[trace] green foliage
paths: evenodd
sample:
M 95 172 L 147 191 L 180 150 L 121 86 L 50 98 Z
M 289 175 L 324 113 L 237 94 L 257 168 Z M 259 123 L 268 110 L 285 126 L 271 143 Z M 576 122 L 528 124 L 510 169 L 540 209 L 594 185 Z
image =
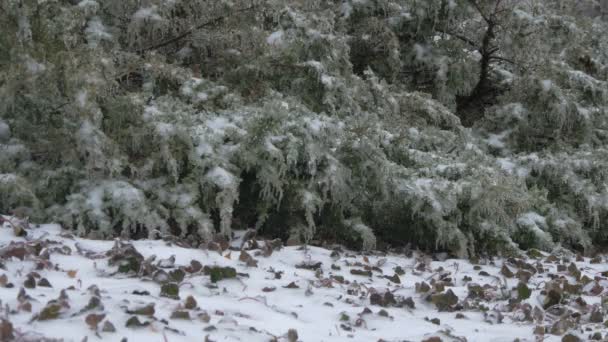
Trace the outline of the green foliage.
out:
M 150 1 L 143 7 L 135 0 L 84 1 L 79 2 L 11 0 L 0 3 L 0 71 L 0 213 L 19 209 L 39 219 L 57 221 L 83 235 L 99 237 L 161 237 L 173 234 L 196 245 L 219 233 L 229 235 L 233 229 L 255 228 L 267 235 L 310 241 L 345 243 L 356 248 L 412 244 L 424 250 L 446 250 L 457 255 L 510 253 L 520 248 L 552 249 L 561 245 L 584 250 L 608 242 L 607 152 L 608 132 L 608 39 L 605 21 L 579 14 L 573 0 L 563 7 L 547 1 L 509 2 L 483 2 L 434 0 L 430 1 L 396 0 L 326 2 L 301 0 L 236 2 L 195 0 Z M 489 21 L 495 21 L 498 29 L 488 35 Z M 464 128 L 461 120 L 472 121 L 473 127 Z M 470 99 L 463 114 L 462 99 Z

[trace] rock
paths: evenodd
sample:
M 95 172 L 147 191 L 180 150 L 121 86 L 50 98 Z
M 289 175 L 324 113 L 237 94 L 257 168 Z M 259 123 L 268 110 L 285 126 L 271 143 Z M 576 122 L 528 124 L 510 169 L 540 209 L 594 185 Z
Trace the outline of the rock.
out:
M 134 290 L 133 289 L 132 294 L 142 296 L 149 296 L 150 294 L 150 292 L 146 290 L 141 291 L 139 290 Z
M 185 301 L 184 307 L 187 309 L 192 310 L 196 308 L 197 307 L 197 303 L 196 299 L 192 296 L 188 296 Z
M 14 333 L 14 329 L 12 323 L 6 319 L 2 319 L 0 322 L 0 341 L 11 341 L 15 338 Z
M 203 266 L 199 261 L 195 260 L 191 260 L 190 265 L 191 266 L 186 267 L 186 269 L 185 270 L 190 273 L 195 273 L 200 271 L 203 267 Z
M 602 334 L 600 332 L 596 332 L 588 338 L 591 340 L 595 340 L 598 341 L 602 340 Z
M 397 303 L 394 296 L 390 291 L 386 291 L 384 294 L 374 293 L 370 295 L 370 304 L 373 305 L 378 305 L 384 307 L 390 306 L 394 306 Z
M 461 313 L 457 313 L 455 316 L 456 319 L 466 319 L 466 316 L 465 315 Z
M 297 289 L 300 287 L 294 282 L 290 282 L 288 285 L 284 286 L 284 288 L 293 289 Z
M 116 332 L 115 326 L 108 320 L 106 320 L 103 325 L 102 330 L 104 332 L 109 332 L 111 333 Z
M 85 321 L 91 330 L 97 331 L 98 325 L 106 316 L 105 314 L 97 314 L 91 313 L 93 314 L 90 314 L 85 317 Z
M 145 327 L 151 324 L 147 321 L 143 322 L 140 321 L 137 316 L 132 316 L 126 321 L 125 326 L 128 327 L 132 328 Z
M 543 302 L 543 307 L 545 310 L 551 307 L 560 303 L 562 296 L 562 294 L 560 290 L 556 288 L 552 288 L 547 291 L 547 294 Z
M 532 318 L 533 318 L 535 322 L 539 323 L 543 322 L 545 315 L 544 311 L 540 308 L 537 306 L 535 306 L 532 311 Z
M 575 303 L 581 307 L 584 308 L 587 306 L 587 302 L 581 297 L 580 296 L 576 298 Z
M 560 260 L 556 257 L 558 256 L 552 255 L 550 255 L 546 257 L 545 260 L 546 263 L 556 263 Z
M 387 279 L 392 282 L 397 284 L 401 284 L 400 278 L 398 274 L 395 273 L 393 276 L 384 276 L 385 279 Z
M 319 262 L 310 261 L 306 261 L 296 265 L 295 267 L 299 269 L 312 270 L 316 270 L 321 268 L 323 263 Z
M 405 274 L 405 272 L 401 266 L 396 266 L 394 269 L 395 274 L 399 275 L 400 276 L 406 275 Z
M 450 288 L 444 293 L 439 294 L 435 294 L 431 296 L 431 302 L 436 305 L 437 309 L 440 311 L 451 311 L 458 302 L 458 298 Z
M 216 283 L 224 279 L 236 278 L 237 274 L 236 269 L 231 267 L 209 266 L 205 266 L 203 270 L 204 270 L 205 275 L 209 275 L 212 283 Z
M 529 249 L 526 253 L 528 256 L 529 257 L 535 259 L 539 259 L 543 257 L 543 255 L 539 250 L 532 248 L 533 249 Z
M 596 281 L 595 283 L 589 284 L 584 288 L 586 293 L 593 296 L 597 296 L 604 292 L 604 287 L 602 286 Z
M 146 305 L 132 310 L 126 310 L 126 313 L 133 315 L 140 315 L 152 317 L 155 313 L 155 305 L 154 303 L 150 303 Z
M 331 275 L 331 277 L 330 278 L 335 280 L 336 281 L 341 284 L 344 284 L 345 282 L 345 280 L 343 276 L 337 275 Z
M 565 283 L 564 281 L 563 288 L 564 292 L 571 294 L 577 294 L 581 293 L 582 289 L 582 285 L 580 284 L 571 284 L 566 281 Z
M 412 298 L 413 297 L 408 297 L 401 301 L 401 305 L 402 304 L 407 307 L 411 309 L 415 309 L 415 303 Z
M 581 273 L 575 263 L 571 263 L 568 267 L 568 270 L 571 276 L 572 276 L 577 280 L 579 280 L 581 276 Z
M 431 321 L 430 322 L 436 325 L 440 325 L 440 319 L 438 318 L 433 318 L 429 320 Z
M 531 291 L 532 292 L 526 284 L 522 282 L 519 282 L 517 286 L 517 299 L 522 300 L 528 299 L 531 295 Z
M 36 319 L 40 321 L 51 320 L 56 319 L 59 317 L 62 307 L 60 304 L 54 303 L 49 303 L 43 308 L 37 316 Z
M 170 318 L 173 319 L 177 319 L 190 320 L 190 316 L 188 311 L 181 310 L 177 310 L 173 312 L 172 313 Z
M 430 287 L 426 282 L 422 282 L 420 283 L 416 283 L 415 285 L 415 289 L 416 293 L 425 293 L 429 292 L 431 288 Z
M 569 318 L 562 318 L 558 320 L 551 326 L 550 331 L 551 334 L 560 336 L 565 334 L 568 331 L 576 326 L 575 322 Z
M 442 342 L 442 339 L 441 338 L 436 336 L 431 336 L 433 337 L 430 337 L 426 339 L 422 340 L 422 342 Z
M 287 338 L 288 342 L 296 342 L 298 339 L 298 335 L 297 330 L 293 329 L 289 329 L 287 333 Z
M 239 261 L 244 262 L 245 262 L 246 266 L 249 267 L 257 267 L 258 265 L 258 261 L 253 258 L 250 254 L 243 250 L 242 249 L 239 257 Z
M 467 285 L 468 293 L 467 298 L 472 299 L 485 299 L 485 291 L 481 285 L 474 283 L 470 283 L 468 284 Z
M 602 257 L 600 256 L 596 256 L 594 257 L 590 260 L 590 264 L 598 264 L 602 263 Z
M 2 274 L 0 277 L 0 287 L 6 288 L 8 283 L 8 278 L 6 274 Z
M 577 336 L 573 334 L 567 334 L 562 338 L 562 342 L 581 342 L 582 340 Z
M 209 314 L 206 312 L 201 312 L 203 313 L 199 313 L 198 316 L 199 320 L 200 320 L 205 323 L 209 323 L 211 318 Z
M 355 269 L 351 269 L 350 272 L 353 275 L 365 276 L 370 277 L 372 276 L 372 272 L 368 270 Z
M 175 283 L 166 283 L 161 286 L 161 289 L 160 296 L 175 299 L 179 299 L 179 286 Z
M 36 282 L 35 278 L 31 275 L 28 275 L 26 279 L 23 284 L 24 288 L 31 289 L 32 289 L 36 288 Z
M 52 287 L 52 286 L 49 281 L 45 278 L 41 278 L 38 283 L 38 286 L 43 287 Z
M 179 283 L 182 282 L 185 277 L 185 271 L 181 269 L 176 269 L 172 270 L 169 272 L 169 276 L 172 281 L 175 282 Z
M 502 275 L 508 278 L 512 278 L 514 275 L 514 274 L 509 268 L 509 267 L 504 264 L 503 265 L 500 272 Z
M 137 273 L 139 270 L 144 258 L 135 248 L 132 244 L 124 243 L 120 241 L 116 241 L 116 242 L 112 249 L 107 252 L 108 260 L 108 264 L 111 266 L 118 266 L 118 271 L 122 273 Z
M 524 270 L 518 270 L 516 274 L 516 277 L 522 282 L 527 284 L 531 278 L 533 274 L 534 273 Z
M 545 333 L 545 327 L 543 326 L 535 326 L 533 334 L 536 335 L 544 335 Z
M 598 308 L 593 308 L 595 309 L 591 312 L 589 320 L 592 323 L 602 323 L 604 320 L 604 316 L 602 311 Z

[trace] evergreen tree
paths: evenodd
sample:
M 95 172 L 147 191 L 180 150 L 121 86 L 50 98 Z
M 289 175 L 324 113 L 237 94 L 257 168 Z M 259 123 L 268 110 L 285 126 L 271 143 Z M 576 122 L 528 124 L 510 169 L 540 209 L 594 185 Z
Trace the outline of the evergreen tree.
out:
M 5 0 L 0 7 L 0 212 L 19 212 L 38 220 L 55 220 L 80 234 L 105 238 L 116 236 L 156 238 L 174 234 L 194 245 L 234 229 L 255 228 L 268 235 L 312 241 L 335 241 L 363 248 L 411 243 L 426 250 L 448 250 L 457 255 L 505 252 L 534 247 L 548 250 L 561 245 L 586 250 L 608 242 L 608 149 L 608 23 L 593 1 L 441 0 L 346 0 L 341 2 L 300 0 L 242 1 L 81 0 Z

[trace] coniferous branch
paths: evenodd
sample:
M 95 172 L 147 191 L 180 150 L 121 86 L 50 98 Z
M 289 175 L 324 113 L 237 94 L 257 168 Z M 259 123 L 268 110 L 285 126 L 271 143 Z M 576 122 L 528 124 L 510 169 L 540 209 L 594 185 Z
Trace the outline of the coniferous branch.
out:
M 136 52 L 140 55 L 152 50 L 156 50 L 171 44 L 179 41 L 191 35 L 195 32 L 206 27 L 214 25 L 220 23 L 230 16 L 228 15 L 222 15 L 197 25 L 175 36 L 158 43 L 139 50 Z M 232 14 L 250 11 L 256 8 L 256 5 L 253 4 L 247 7 L 235 10 Z

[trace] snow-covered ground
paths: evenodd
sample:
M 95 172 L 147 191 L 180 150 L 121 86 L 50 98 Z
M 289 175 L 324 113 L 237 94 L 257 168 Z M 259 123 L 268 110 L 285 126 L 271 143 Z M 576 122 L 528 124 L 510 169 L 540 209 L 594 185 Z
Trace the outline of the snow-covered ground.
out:
M 453 259 L 439 261 L 416 253 L 412 256 L 374 253 L 364 255 L 349 251 L 297 246 L 279 248 L 258 240 L 258 249 L 245 242 L 245 253 L 240 250 L 240 239 L 231 242 L 231 248 L 194 249 L 179 247 L 175 242 L 146 240 L 114 242 L 76 238 L 56 225 L 30 226 L 25 237 L 5 221 L 0 230 L 0 318 L 0 340 L 11 340 L 8 335 L 19 341 L 62 339 L 66 341 L 122 341 L 241 341 L 510 341 L 542 340 L 541 327 L 546 327 L 545 341 L 561 341 L 567 331 L 585 340 L 597 332 L 605 336 L 601 298 L 608 286 L 605 259 L 578 258 L 567 254 L 534 258 L 481 260 L 475 262 Z M 172 281 L 179 284 L 179 299 L 161 295 L 161 286 Z M 237 273 L 235 279 L 228 269 L 205 270 L 205 266 L 233 267 Z M 212 282 L 210 273 L 229 277 Z M 526 288 L 531 290 L 531 297 L 519 301 L 517 297 L 526 297 Z M 529 278 L 527 285 L 516 290 L 518 283 Z M 557 293 L 557 302 L 550 303 Z M 11 224 L 20 225 L 14 218 Z

